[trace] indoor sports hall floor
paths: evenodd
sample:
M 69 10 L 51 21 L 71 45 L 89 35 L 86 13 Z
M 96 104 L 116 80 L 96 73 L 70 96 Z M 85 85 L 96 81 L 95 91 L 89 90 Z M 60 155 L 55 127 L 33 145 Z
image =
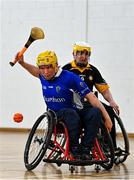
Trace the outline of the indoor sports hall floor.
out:
M 99 173 L 96 173 L 93 166 L 78 167 L 77 171 L 76 172 L 72 174 L 69 170 L 69 166 L 67 165 L 63 165 L 59 167 L 55 164 L 46 164 L 42 162 L 41 162 L 37 168 L 32 171 L 27 171 L 24 166 L 23 159 L 23 154 L 25 145 L 27 138 L 28 133 L 21 132 L 5 131 L 0 131 L 0 180 L 9 180 L 7 179 L 16 180 L 38 180 L 52 179 L 59 180 L 63 179 L 65 180 L 69 179 L 82 180 L 80 179 L 110 180 L 114 179 L 121 180 L 119 179 L 126 180 L 132 179 L 134 180 L 134 138 L 130 138 L 130 152 L 131 154 L 125 162 L 126 163 L 116 166 L 116 165 L 111 169 L 113 170 L 107 171 L 102 169 Z

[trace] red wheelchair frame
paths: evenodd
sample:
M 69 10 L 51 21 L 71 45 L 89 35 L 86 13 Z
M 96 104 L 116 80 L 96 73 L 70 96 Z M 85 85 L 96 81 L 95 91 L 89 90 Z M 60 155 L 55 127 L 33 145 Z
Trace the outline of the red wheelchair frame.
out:
M 100 168 L 100 166 L 107 170 L 111 169 L 113 165 L 114 159 L 114 150 L 112 141 L 110 136 L 103 124 L 99 131 L 97 136 L 94 141 L 93 147 L 91 152 L 92 158 L 92 160 L 86 160 L 74 159 L 74 158 L 71 154 L 69 148 L 69 137 L 67 128 L 64 122 L 62 121 L 57 121 L 56 117 L 54 115 L 51 111 L 47 111 L 47 112 L 43 114 L 38 118 L 30 132 L 26 145 L 24 155 L 24 159 L 25 165 L 28 170 L 31 170 L 35 168 L 40 162 L 43 159 L 44 162 L 51 163 L 55 163 L 59 166 L 63 164 L 69 164 L 69 169 L 72 173 L 75 169 L 76 166 L 80 166 L 91 165 L 96 164 L 95 168 L 96 172 L 99 172 Z M 31 152 L 32 152 L 31 147 L 35 146 L 36 148 L 37 144 L 40 148 L 34 157 Z M 40 124 L 43 122 L 47 122 L 47 125 L 46 125 L 40 129 Z M 40 131 L 44 133 L 40 135 Z M 84 132 L 82 132 L 81 137 L 83 133 Z M 44 134 L 45 131 L 45 136 Z M 104 142 L 107 141 L 106 143 Z

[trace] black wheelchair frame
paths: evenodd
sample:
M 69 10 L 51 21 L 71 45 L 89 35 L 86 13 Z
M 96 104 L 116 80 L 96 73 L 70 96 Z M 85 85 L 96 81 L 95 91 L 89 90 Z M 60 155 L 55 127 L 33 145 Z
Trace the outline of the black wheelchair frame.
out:
M 92 158 L 91 160 L 80 160 L 74 159 L 69 150 L 69 140 L 68 131 L 64 122 L 60 120 L 56 120 L 58 119 L 52 111 L 48 111 L 44 113 L 36 120 L 29 134 L 25 148 L 24 155 L 24 161 L 26 169 L 31 170 L 37 167 L 41 160 L 45 162 L 51 163 L 55 163 L 59 166 L 63 164 L 69 164 L 69 169 L 71 173 L 75 170 L 76 166 L 95 165 L 95 168 L 96 172 L 99 172 L 101 166 L 102 167 L 107 170 L 111 169 L 113 165 L 114 161 L 114 149 L 111 137 L 109 133 L 107 131 L 103 123 L 102 122 L 102 127 L 100 128 L 96 138 L 95 138 L 93 147 L 91 152 Z
M 116 138 L 117 150 L 115 152 L 115 156 L 114 163 L 118 165 L 119 164 L 124 162 L 127 158 L 130 153 L 129 154 L 129 149 L 130 149 L 128 136 L 122 120 L 120 117 L 121 116 L 119 116 L 114 112 L 115 125 L 116 131 Z M 121 137 L 120 139 L 118 134 L 120 133 L 120 137 Z
M 116 141 L 117 147 L 115 151 L 115 156 L 114 163 L 117 165 L 124 162 L 127 158 L 129 154 L 130 156 L 130 151 L 129 153 L 130 148 L 129 141 L 126 129 L 125 128 L 122 120 L 120 116 L 113 110 L 115 123 L 116 137 Z M 94 93 L 98 99 L 98 91 L 94 91 Z M 121 140 L 119 140 L 119 136 L 117 135 L 120 133 Z M 106 103 L 101 102 L 104 104 Z

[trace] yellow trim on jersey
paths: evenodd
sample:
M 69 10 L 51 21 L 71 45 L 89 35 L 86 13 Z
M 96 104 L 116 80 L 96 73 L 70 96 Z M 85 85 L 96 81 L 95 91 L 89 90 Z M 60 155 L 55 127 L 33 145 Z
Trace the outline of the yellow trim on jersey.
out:
M 72 68 L 79 70 L 82 74 L 85 70 L 90 68 L 90 64 L 87 64 L 87 66 L 83 68 L 78 67 L 75 62 L 74 59 L 71 63 Z
M 101 93 L 108 89 L 109 89 L 109 85 L 107 84 L 95 84 L 96 89 Z

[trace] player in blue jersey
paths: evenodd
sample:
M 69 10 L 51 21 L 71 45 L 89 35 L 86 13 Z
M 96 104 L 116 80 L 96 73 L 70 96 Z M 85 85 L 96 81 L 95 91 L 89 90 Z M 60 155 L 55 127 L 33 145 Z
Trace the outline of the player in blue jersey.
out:
M 36 66 L 26 63 L 23 56 L 18 59 L 18 53 L 15 58 L 19 60 L 19 64 L 31 74 L 36 77 L 39 78 L 42 86 L 42 91 L 44 99 L 48 108 L 54 111 L 57 115 L 58 119 L 63 119 L 67 126 L 69 134 L 70 142 L 70 150 L 74 156 L 74 157 L 78 158 L 80 151 L 82 155 L 81 158 L 84 159 L 90 159 L 90 150 L 99 127 L 101 119 L 101 114 L 103 117 L 105 125 L 109 131 L 111 131 L 112 125 L 111 119 L 103 106 L 100 102 L 83 81 L 78 76 L 71 72 L 63 70 L 59 67 L 56 54 L 52 51 L 46 51 L 39 54 L 37 58 Z M 85 98 L 92 104 L 93 108 L 89 112 L 84 110 L 80 103 L 80 98 Z M 79 131 L 81 123 L 80 120 L 82 116 L 83 126 L 85 131 L 85 135 L 82 141 L 80 146 L 79 144 Z M 77 103 L 75 103 L 76 97 L 77 99 Z M 78 101 L 78 96 L 79 98 L 79 104 Z

